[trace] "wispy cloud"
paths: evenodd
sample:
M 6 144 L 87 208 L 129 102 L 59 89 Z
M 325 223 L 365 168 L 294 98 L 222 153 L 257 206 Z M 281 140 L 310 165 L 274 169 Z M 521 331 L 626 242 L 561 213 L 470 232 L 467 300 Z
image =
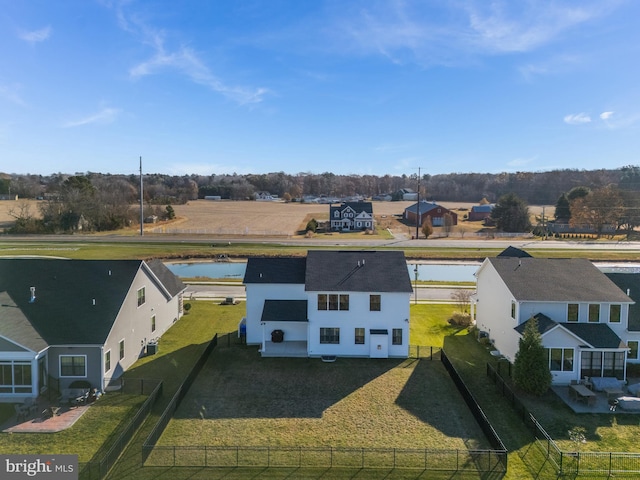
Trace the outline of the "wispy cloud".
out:
M 153 27 L 133 14 L 127 14 L 125 7 L 130 2 L 123 0 L 106 4 L 115 10 L 120 28 L 125 31 L 139 38 L 141 42 L 152 50 L 152 56 L 130 68 L 129 73 L 131 77 L 135 79 L 170 71 L 177 72 L 185 76 L 193 82 L 234 100 L 240 104 L 252 104 L 261 102 L 270 91 L 264 87 L 253 88 L 235 85 L 230 85 L 222 80 L 203 62 L 196 51 L 184 45 L 172 48 L 166 46 L 166 33 Z
M 114 122 L 121 112 L 121 109 L 106 107 L 95 113 L 73 120 L 63 123 L 62 127 L 67 128 L 71 128 L 94 124 L 108 124 Z
M 47 26 L 41 29 L 32 31 L 20 31 L 18 35 L 21 39 L 32 44 L 42 42 L 46 40 L 51 36 L 52 30 L 51 26 Z
M 605 111 L 607 112 L 603 112 L 600 114 L 600 118 L 605 121 L 611 118 L 614 113 L 613 111 Z
M 636 114 L 621 113 L 610 111 L 606 111 L 600 114 L 600 118 L 606 126 L 608 128 L 612 130 L 623 129 L 633 127 L 640 122 L 640 114 L 636 113 Z
M 18 91 L 18 87 L 5 85 L 0 84 L 0 97 L 14 104 L 22 106 L 26 106 L 26 104 L 19 94 Z
M 564 122 L 570 125 L 580 125 L 592 122 L 591 121 L 591 117 L 586 113 L 582 112 L 583 113 L 571 114 L 567 115 L 563 118 Z
M 613 10 L 619 2 L 602 2 L 598 0 L 586 0 L 578 3 L 562 4 L 553 1 L 515 2 L 511 0 L 463 0 L 439 2 L 440 8 L 434 9 L 434 2 L 424 2 L 420 0 L 384 0 L 361 2 L 349 12 L 348 20 L 337 20 L 339 32 L 349 40 L 349 44 L 363 52 L 383 55 L 398 63 L 409 60 L 424 64 L 443 64 L 461 62 L 478 55 L 496 55 L 517 52 L 529 52 L 558 40 L 568 31 L 592 21 L 603 18 Z

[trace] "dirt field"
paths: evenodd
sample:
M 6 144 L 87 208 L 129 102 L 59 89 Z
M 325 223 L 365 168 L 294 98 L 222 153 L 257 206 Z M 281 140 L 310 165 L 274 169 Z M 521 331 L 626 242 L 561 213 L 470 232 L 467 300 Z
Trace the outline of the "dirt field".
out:
M 314 217 L 317 221 L 326 221 L 329 217 L 329 204 L 298 203 L 196 200 L 183 205 L 174 205 L 176 220 L 162 224 L 146 225 L 144 230 L 153 233 L 195 233 L 232 235 L 295 236 L 299 230 L 303 230 L 309 220 Z M 394 234 L 415 235 L 415 227 L 407 226 L 399 221 L 405 208 L 416 202 L 373 202 L 374 215 L 378 226 L 390 229 Z M 38 202 L 34 200 L 19 200 L 17 201 L 0 201 L 0 229 L 10 226 L 14 219 L 10 214 L 12 210 L 18 212 L 23 205 L 28 205 L 31 215 L 39 217 Z M 459 224 L 454 228 L 477 231 L 483 227 L 480 222 L 467 222 L 462 220 L 473 204 L 448 202 L 443 202 L 439 204 L 458 213 Z M 541 215 L 543 206 L 529 206 L 532 215 Z M 544 214 L 549 218 L 553 213 L 553 207 L 547 206 Z

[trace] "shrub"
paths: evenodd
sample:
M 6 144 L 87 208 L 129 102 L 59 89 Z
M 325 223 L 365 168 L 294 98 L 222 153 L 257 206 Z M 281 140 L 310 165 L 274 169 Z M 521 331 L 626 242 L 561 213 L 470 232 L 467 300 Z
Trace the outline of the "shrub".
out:
M 449 324 L 453 326 L 458 326 L 469 327 L 471 324 L 471 315 L 465 313 L 459 312 L 455 312 L 452 316 L 448 321 Z

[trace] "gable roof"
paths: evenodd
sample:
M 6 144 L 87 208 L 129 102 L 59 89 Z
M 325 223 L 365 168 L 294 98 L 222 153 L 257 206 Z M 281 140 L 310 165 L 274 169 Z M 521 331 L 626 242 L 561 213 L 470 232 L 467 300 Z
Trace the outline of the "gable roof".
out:
M 48 346 L 46 342 L 33 327 L 22 311 L 5 290 L 0 293 L 0 336 L 9 340 L 1 339 L 0 347 L 0 351 L 25 351 L 19 345 L 35 352 L 39 352 L 43 350 Z
M 5 291 L 24 315 L 30 325 L 40 338 L 49 345 L 68 345 L 85 344 L 99 345 L 105 342 L 136 275 L 144 263 L 140 260 L 71 260 L 49 259 L 0 259 L 0 291 Z M 35 287 L 35 302 L 30 301 L 30 287 Z M 166 288 L 174 291 L 175 286 Z M 166 276 L 160 272 L 161 278 Z
M 491 204 L 484 204 L 482 205 L 475 205 L 471 207 L 471 211 L 477 213 L 491 213 L 495 205 Z
M 538 332 L 543 335 L 558 327 L 565 329 L 584 342 L 588 346 L 592 348 L 605 349 L 611 349 L 628 348 L 617 334 L 607 325 L 602 323 L 566 322 L 556 322 L 540 312 L 539 313 L 533 316 L 537 320 Z M 517 326 L 515 330 L 522 335 L 524 333 L 527 323 L 532 320 L 530 319 Z
M 146 262 L 146 264 L 160 282 L 162 287 L 167 291 L 170 297 L 174 297 L 186 289 L 186 286 L 179 277 L 171 272 L 161 260 L 156 259 Z
M 450 213 L 457 216 L 457 214 L 444 207 L 433 202 L 429 202 L 425 200 L 421 200 L 421 201 L 409 206 L 405 208 L 405 212 L 418 213 L 418 203 L 420 207 L 419 209 L 421 215 L 430 212 L 430 211 L 438 208 L 442 209 L 443 213 Z
M 348 208 L 350 208 L 357 213 L 364 212 L 369 214 L 373 213 L 372 202 L 344 202 L 339 205 L 330 205 L 330 214 L 332 215 L 334 210 L 342 211 Z
M 588 260 L 579 258 L 559 259 L 500 257 L 486 259 L 496 270 L 515 299 L 519 301 L 576 302 L 603 302 L 630 303 L 633 301 L 603 273 Z
M 525 258 L 532 257 L 530 254 L 523 250 L 512 246 L 506 248 L 496 256 L 501 257 L 510 257 Z
M 285 257 L 267 258 L 253 257 L 248 259 L 243 283 L 253 283 L 268 284 L 272 283 L 281 284 L 305 284 L 306 259 L 303 257 Z
M 305 285 L 305 291 L 342 291 L 365 292 L 398 292 L 409 293 L 413 291 L 404 254 L 402 251 L 326 251 L 314 250 L 308 252 Z
M 271 321 L 308 321 L 307 306 L 307 300 L 265 300 L 261 320 L 262 322 Z

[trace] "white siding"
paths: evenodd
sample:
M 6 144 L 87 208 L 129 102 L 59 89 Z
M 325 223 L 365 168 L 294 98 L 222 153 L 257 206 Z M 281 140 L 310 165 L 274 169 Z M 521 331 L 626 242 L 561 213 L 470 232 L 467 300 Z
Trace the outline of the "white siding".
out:
M 246 296 L 247 300 L 246 309 L 247 344 L 260 344 L 263 340 L 263 330 L 260 324 L 265 300 L 306 300 L 307 296 L 303 284 L 252 284 L 246 284 Z M 270 337 L 266 339 L 270 341 Z
M 409 315 L 410 293 L 354 292 L 307 292 L 309 296 L 309 329 L 308 350 L 309 356 L 331 355 L 346 356 L 369 356 L 371 329 L 388 329 L 389 357 L 408 357 L 409 333 Z M 349 295 L 349 311 L 319 311 L 317 307 L 317 293 L 336 293 Z M 320 344 L 320 328 L 340 328 L 340 344 Z M 370 311 L 370 294 L 381 294 L 381 311 Z M 355 328 L 365 328 L 365 344 L 355 345 Z M 392 345 L 393 328 L 402 329 L 402 345 Z

